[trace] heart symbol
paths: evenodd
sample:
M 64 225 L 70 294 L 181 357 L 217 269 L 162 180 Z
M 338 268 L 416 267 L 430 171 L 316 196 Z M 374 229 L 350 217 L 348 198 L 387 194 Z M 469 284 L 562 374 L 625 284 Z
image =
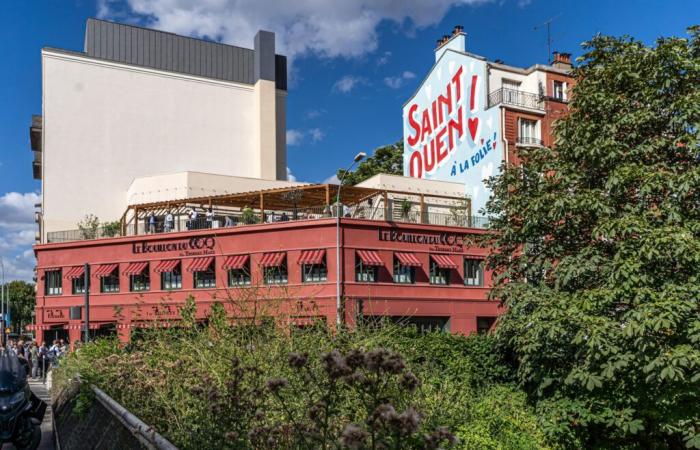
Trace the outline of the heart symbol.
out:
M 475 142 L 475 138 L 478 126 L 479 119 L 477 117 L 473 117 L 468 119 L 468 127 L 473 141 Z
M 493 146 L 494 151 L 496 148 L 497 141 L 494 141 Z

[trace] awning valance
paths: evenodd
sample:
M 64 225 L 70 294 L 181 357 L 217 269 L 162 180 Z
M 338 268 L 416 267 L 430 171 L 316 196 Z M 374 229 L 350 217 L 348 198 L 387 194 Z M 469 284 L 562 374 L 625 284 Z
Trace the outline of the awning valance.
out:
M 371 250 L 357 250 L 357 255 L 365 266 L 383 266 L 384 264 L 379 255 L 378 252 Z
M 283 252 L 276 252 L 272 253 L 264 253 L 259 263 L 261 267 L 277 267 L 281 266 L 286 254 Z
M 297 262 L 301 265 L 317 265 L 323 263 L 326 251 L 325 249 L 318 249 L 314 250 L 303 250 Z
M 422 263 L 419 261 L 414 253 L 404 252 L 396 252 L 395 255 L 401 264 L 405 266 L 418 267 L 422 266 Z
M 180 261 L 178 260 L 165 260 L 158 262 L 157 266 L 153 269 L 157 273 L 171 272 L 179 265 Z
M 188 272 L 198 272 L 205 271 L 209 268 L 213 261 L 215 257 L 211 256 L 207 257 L 196 258 L 191 261 L 187 268 Z
M 458 267 L 454 260 L 450 256 L 442 254 L 435 254 L 430 256 L 440 268 L 447 269 L 457 269 Z
M 140 275 L 148 265 L 148 262 L 133 262 L 128 265 L 127 268 L 123 271 L 124 275 L 130 276 L 133 275 Z
M 70 267 L 65 270 L 63 274 L 64 278 L 71 280 L 74 279 L 82 277 L 84 273 L 84 266 L 73 266 L 75 267 Z
M 105 277 L 111 274 L 114 270 L 118 268 L 118 264 L 114 263 L 112 264 L 104 264 L 97 266 L 95 270 L 93 272 L 92 270 L 92 275 L 96 277 Z
M 245 267 L 249 260 L 249 254 L 243 254 L 241 255 L 237 255 L 227 256 L 224 261 L 223 266 L 223 270 L 239 270 Z

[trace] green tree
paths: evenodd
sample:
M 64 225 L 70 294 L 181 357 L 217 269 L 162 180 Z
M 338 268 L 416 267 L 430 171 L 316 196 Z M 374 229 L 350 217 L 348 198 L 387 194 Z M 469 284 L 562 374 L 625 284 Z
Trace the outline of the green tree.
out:
M 500 322 L 498 336 L 517 359 L 519 380 L 534 400 L 549 433 L 571 448 L 700 448 L 700 155 L 698 137 L 700 126 L 700 27 L 689 28 L 689 38 L 660 38 L 652 48 L 630 38 L 597 36 L 583 45 L 585 53 L 579 60 L 569 116 L 556 123 L 556 147 L 522 150 L 522 167 L 505 167 L 501 177 L 489 180 L 494 195 L 487 207 L 495 232 L 491 237 L 494 250 L 488 260 L 497 275 L 493 297 L 503 301 L 508 310 Z
M 403 175 L 403 141 L 399 141 L 395 143 L 377 148 L 372 155 L 360 163 L 355 171 L 348 172 L 344 179 L 345 170 L 340 168 L 337 172 L 338 180 L 343 179 L 343 185 L 355 185 L 379 173 Z
M 32 315 L 35 305 L 35 288 L 34 284 L 16 280 L 6 283 L 9 301 L 10 317 L 13 331 L 20 333 L 24 331 L 24 326 L 32 323 Z

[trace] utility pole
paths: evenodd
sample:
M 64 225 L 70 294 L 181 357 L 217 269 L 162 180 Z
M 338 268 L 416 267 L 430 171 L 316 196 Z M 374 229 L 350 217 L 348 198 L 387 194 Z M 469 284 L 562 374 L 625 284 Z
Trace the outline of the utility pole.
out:
M 543 23 L 534 27 L 534 30 L 538 30 L 546 27 L 547 33 L 547 54 L 546 63 L 549 64 L 550 59 L 552 56 L 552 51 L 551 46 L 553 41 L 551 37 L 551 23 L 561 16 L 561 14 L 559 14 L 549 19 Z
M 2 257 L 0 257 L 0 267 L 2 279 L 2 283 L 0 286 L 0 322 L 2 326 L 2 332 L 1 339 L 2 347 L 4 348 L 6 344 L 5 321 L 5 311 L 6 295 L 7 288 L 5 280 L 4 267 L 4 263 Z
M 84 268 L 84 308 L 85 312 L 84 331 L 84 343 L 87 343 L 89 340 L 89 304 L 90 282 L 90 265 L 87 263 L 85 263 Z

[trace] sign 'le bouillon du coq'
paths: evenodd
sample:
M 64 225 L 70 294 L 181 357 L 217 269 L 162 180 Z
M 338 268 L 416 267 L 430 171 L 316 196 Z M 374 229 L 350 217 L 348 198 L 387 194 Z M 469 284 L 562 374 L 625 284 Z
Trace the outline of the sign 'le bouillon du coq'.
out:
M 403 162 L 405 176 L 461 183 L 465 184 L 465 193 L 472 199 L 472 213 L 476 215 L 485 204 L 490 194 L 483 180 L 498 173 L 503 156 L 499 108 L 488 108 L 487 76 L 487 65 L 485 61 L 464 52 L 464 36 L 460 35 L 438 50 L 436 54 L 437 61 L 417 91 L 403 107 L 404 148 Z

